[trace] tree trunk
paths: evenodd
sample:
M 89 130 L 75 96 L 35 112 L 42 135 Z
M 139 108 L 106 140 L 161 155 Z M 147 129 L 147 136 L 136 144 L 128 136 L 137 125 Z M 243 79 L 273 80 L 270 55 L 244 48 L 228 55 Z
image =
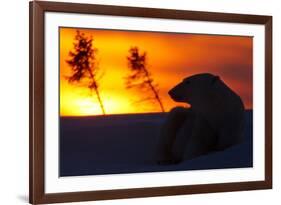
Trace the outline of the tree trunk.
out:
M 147 77 L 149 86 L 154 94 L 155 98 L 159 104 L 162 112 L 165 112 L 165 110 L 162 102 L 158 94 L 158 93 L 152 84 L 151 81 L 148 71 L 147 72 L 146 68 L 143 68 L 146 76 Z
M 151 88 L 154 94 L 156 99 L 160 106 L 162 112 L 165 112 L 165 110 L 162 102 L 159 96 L 157 91 L 156 91 L 154 87 L 150 82 L 149 85 Z
M 95 86 L 91 88 L 94 89 L 98 99 L 100 105 L 101 111 L 102 109 L 102 113 L 103 115 L 107 114 L 105 112 L 104 106 L 102 102 L 98 88 L 98 85 L 97 85 L 95 77 L 90 69 L 88 69 L 88 71 L 93 82 L 94 84 L 95 82 Z
M 95 92 L 97 96 L 100 106 L 100 107 L 102 111 L 103 115 L 105 115 L 105 111 L 104 106 L 103 104 L 99 93 L 98 88 L 95 88 Z

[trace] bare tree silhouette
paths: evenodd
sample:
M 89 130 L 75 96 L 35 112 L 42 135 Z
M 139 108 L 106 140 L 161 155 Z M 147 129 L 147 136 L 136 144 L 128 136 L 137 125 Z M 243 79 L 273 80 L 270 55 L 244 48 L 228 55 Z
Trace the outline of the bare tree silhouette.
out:
M 105 111 L 103 103 L 100 94 L 99 85 L 98 80 L 101 79 L 97 77 L 99 70 L 99 68 L 96 60 L 97 48 L 94 48 L 93 44 L 93 40 L 92 36 L 88 37 L 83 33 L 77 30 L 73 45 L 74 45 L 74 49 L 71 51 L 69 51 L 70 60 L 65 60 L 72 69 L 72 75 L 68 77 L 69 83 L 81 82 L 82 80 L 86 81 L 86 85 L 92 92 L 94 91 L 97 97 L 102 112 L 105 116 Z
M 144 51 L 141 55 L 138 47 L 131 47 L 129 50 L 129 56 L 127 56 L 128 64 L 128 66 L 131 72 L 125 79 L 126 79 L 126 88 L 129 89 L 133 88 L 137 88 L 141 90 L 151 90 L 153 95 L 140 100 L 140 101 L 151 100 L 156 100 L 158 103 L 162 112 L 165 112 L 165 110 L 159 94 L 158 84 L 155 83 L 152 77 L 152 74 L 149 72 L 148 67 L 146 63 L 146 56 L 148 55 Z

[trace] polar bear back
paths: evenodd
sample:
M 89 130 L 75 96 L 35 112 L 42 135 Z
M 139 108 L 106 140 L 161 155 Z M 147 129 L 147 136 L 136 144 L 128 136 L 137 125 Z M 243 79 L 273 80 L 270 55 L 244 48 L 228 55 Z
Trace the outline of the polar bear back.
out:
M 228 147 L 234 144 L 241 142 L 243 138 L 244 120 L 244 106 L 242 101 L 240 97 L 220 79 L 218 78 L 214 84 L 210 89 L 211 95 L 207 95 L 207 98 L 204 100 L 205 104 L 200 107 L 193 106 L 197 113 L 205 118 L 209 123 L 214 130 L 216 130 L 218 137 L 218 149 L 223 149 Z

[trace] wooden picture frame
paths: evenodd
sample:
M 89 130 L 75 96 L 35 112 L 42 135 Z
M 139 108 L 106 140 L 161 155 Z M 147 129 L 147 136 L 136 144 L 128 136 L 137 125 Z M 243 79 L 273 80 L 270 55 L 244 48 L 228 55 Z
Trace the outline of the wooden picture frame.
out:
M 29 3 L 29 11 L 30 29 L 29 40 L 30 52 L 29 56 L 30 68 L 30 83 L 29 126 L 30 135 L 29 144 L 29 159 L 30 163 L 29 168 L 29 195 L 30 203 L 36 204 L 97 200 L 160 196 L 203 193 L 222 192 L 263 189 L 268 189 L 272 188 L 272 17 L 268 16 L 237 14 L 191 11 L 160 9 L 111 6 L 71 3 L 65 3 L 38 1 L 34 1 Z M 63 193 L 45 193 L 45 173 L 44 169 L 45 165 L 45 146 L 44 142 L 45 130 L 45 74 L 44 57 L 45 49 L 44 40 L 45 36 L 44 31 L 44 21 L 46 12 L 60 12 L 84 14 L 89 14 L 134 17 L 165 19 L 188 20 L 211 22 L 238 23 L 261 25 L 265 27 L 265 48 L 264 52 L 265 58 L 265 71 L 264 75 L 265 83 L 265 142 L 264 146 L 265 152 L 265 161 L 264 180 L 258 181 L 251 181 L 223 183 L 188 185 L 170 186 L 141 188 L 106 190 L 87 191 Z

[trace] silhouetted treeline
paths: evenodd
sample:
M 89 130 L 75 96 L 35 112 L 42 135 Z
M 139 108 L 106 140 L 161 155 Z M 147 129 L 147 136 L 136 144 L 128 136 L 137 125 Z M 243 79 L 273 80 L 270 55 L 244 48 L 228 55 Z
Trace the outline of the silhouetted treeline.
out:
M 148 96 L 142 99 L 141 100 L 141 101 L 150 100 L 155 100 L 159 105 L 162 112 L 166 111 L 165 110 L 161 99 L 159 95 L 159 93 L 158 84 L 155 83 L 151 73 L 149 72 L 148 67 L 146 63 L 146 52 L 140 53 L 138 47 L 131 47 L 129 50 L 129 56 L 127 56 L 128 64 L 128 66 L 130 70 L 130 74 L 125 78 L 126 80 L 125 84 L 127 89 L 136 88 L 148 94 Z M 149 95 L 149 92 L 151 92 L 151 95 Z
M 73 50 L 69 52 L 70 59 L 66 61 L 72 70 L 72 75 L 67 78 L 70 83 L 85 81 L 88 88 L 96 94 L 102 113 L 105 114 L 105 109 L 100 95 L 99 84 L 97 74 L 98 76 L 99 68 L 96 59 L 96 55 L 98 50 L 93 45 L 93 40 L 92 36 L 87 37 L 84 33 L 81 33 L 78 29 L 73 43 L 74 47 Z
M 93 42 L 94 41 L 92 36 L 86 36 L 84 33 L 77 30 L 75 35 L 73 45 L 73 49 L 69 53 L 69 59 L 65 61 L 70 67 L 72 72 L 70 76 L 67 77 L 69 83 L 80 83 L 87 86 L 96 96 L 98 100 L 102 113 L 105 114 L 105 109 L 100 93 L 100 85 L 99 81 L 101 77 L 99 74 L 100 69 L 97 62 L 96 57 L 98 49 L 94 47 Z M 146 52 L 140 53 L 138 47 L 131 47 L 129 50 L 129 54 L 127 57 L 128 67 L 130 72 L 125 78 L 125 83 L 126 89 L 134 88 L 138 89 L 142 92 L 140 96 L 145 96 L 138 101 L 141 102 L 151 100 L 158 104 L 162 112 L 166 111 L 165 110 L 162 101 L 159 94 L 158 84 L 154 82 L 152 75 L 149 70 L 147 64 L 147 56 Z

